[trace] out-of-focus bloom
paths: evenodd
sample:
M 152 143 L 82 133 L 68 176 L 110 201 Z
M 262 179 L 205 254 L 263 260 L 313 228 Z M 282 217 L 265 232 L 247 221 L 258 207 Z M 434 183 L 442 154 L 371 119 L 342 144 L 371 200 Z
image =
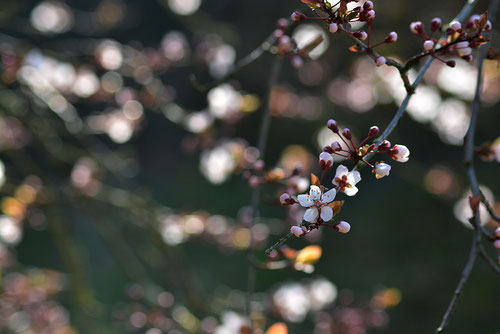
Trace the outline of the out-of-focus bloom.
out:
M 355 186 L 361 179 L 360 173 L 357 171 L 353 171 L 349 172 L 348 168 L 343 165 L 339 165 L 336 171 L 336 175 L 332 182 L 338 187 L 339 191 L 343 192 L 349 196 L 354 196 L 358 192 L 358 188 Z
M 408 148 L 406 146 L 402 145 L 395 145 L 391 151 L 392 151 L 392 158 L 397 161 L 400 162 L 407 162 L 409 159 L 410 152 Z
M 310 188 L 309 194 L 298 195 L 298 200 L 301 206 L 308 208 L 305 213 L 303 219 L 308 222 L 315 222 L 319 216 L 322 220 L 326 222 L 330 220 L 333 216 L 333 212 L 332 208 L 328 206 L 328 203 L 332 202 L 336 195 L 336 189 L 331 189 L 324 194 L 318 186 L 312 185 Z
M 392 167 L 388 164 L 381 162 L 376 164 L 374 170 L 376 178 L 379 179 L 381 178 L 389 175 L 391 168 Z

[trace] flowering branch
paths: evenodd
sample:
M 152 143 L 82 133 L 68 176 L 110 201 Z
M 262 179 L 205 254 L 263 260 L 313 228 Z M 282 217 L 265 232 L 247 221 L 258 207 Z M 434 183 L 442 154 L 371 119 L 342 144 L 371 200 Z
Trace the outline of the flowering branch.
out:
M 450 319 L 454 312 L 460 296 L 470 275 L 478 254 L 481 254 L 482 258 L 498 273 L 500 273 L 496 265 L 492 266 L 493 264 L 487 255 L 481 244 L 481 230 L 479 227 L 481 224 L 478 207 L 472 205 L 473 199 L 471 201 L 471 207 L 473 211 L 473 216 L 469 221 L 474 227 L 473 241 L 467 262 L 462 272 L 461 277 L 448 307 L 436 332 L 437 334 L 445 333 Z M 482 197 L 473 164 L 474 144 L 474 139 L 479 109 L 482 80 L 482 66 L 487 53 L 487 46 L 483 45 L 480 49 L 478 64 L 478 73 L 474 99 L 472 103 L 472 109 L 471 118 L 464 145 L 465 157 L 465 164 L 467 168 L 467 173 L 471 187 L 473 198 L 478 198 Z M 493 0 L 490 4 L 489 13 L 495 13 L 498 4 L 498 0 Z

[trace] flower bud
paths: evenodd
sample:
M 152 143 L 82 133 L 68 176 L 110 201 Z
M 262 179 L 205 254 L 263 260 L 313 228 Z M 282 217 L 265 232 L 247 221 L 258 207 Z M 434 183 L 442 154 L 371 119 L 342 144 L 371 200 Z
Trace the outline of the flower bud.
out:
M 366 1 L 363 5 L 363 7 L 364 11 L 368 11 L 373 9 L 373 2 L 368 0 L 369 1 Z
M 291 18 L 294 22 L 298 22 L 302 21 L 307 18 L 306 17 L 305 15 L 299 12 L 296 11 L 291 14 Z
M 446 62 L 446 65 L 453 68 L 456 66 L 456 62 L 454 60 L 450 60 Z
M 495 229 L 495 234 L 497 238 L 500 238 L 500 227 L 497 227 L 496 231 Z
M 423 32 L 423 26 L 422 22 L 418 21 L 414 22 L 413 21 L 410 25 L 410 29 L 412 32 L 413 33 L 418 35 L 419 34 L 422 32 Z
M 373 126 L 369 129 L 368 136 L 370 138 L 376 138 L 374 137 L 378 136 L 379 132 L 379 128 L 377 126 Z
M 290 230 L 290 232 L 294 234 L 297 237 L 301 237 L 306 234 L 306 232 L 302 227 L 298 226 L 292 226 Z
M 437 18 L 432 19 L 430 27 L 432 33 L 433 32 L 434 32 L 441 28 L 442 23 L 441 19 L 436 17 Z
M 381 56 L 377 58 L 376 57 L 375 62 L 377 66 L 381 66 L 385 64 L 386 64 L 386 58 L 382 56 Z
M 334 33 L 338 31 L 338 26 L 337 24 L 332 22 L 332 23 L 329 24 L 329 31 L 332 33 Z
M 351 140 L 352 138 L 352 134 L 350 130 L 351 129 L 345 128 L 342 132 L 342 134 L 346 139 Z
M 425 51 L 429 51 L 433 49 L 434 45 L 434 42 L 431 40 L 427 40 L 423 43 L 423 47 Z
M 397 41 L 398 36 L 396 32 L 390 32 L 386 38 L 385 39 L 385 43 L 393 43 Z
M 322 168 L 325 169 L 331 168 L 333 164 L 333 160 L 332 156 L 328 153 L 326 152 L 322 152 L 319 156 L 319 163 Z
M 330 119 L 327 123 L 327 127 L 335 133 L 338 133 L 339 131 L 339 129 L 336 121 L 332 119 Z
M 378 150 L 381 151 L 387 150 L 391 147 L 391 143 L 387 140 L 383 140 L 377 147 Z
M 460 22 L 454 21 L 456 22 L 451 23 L 450 26 L 451 29 L 456 32 L 457 31 L 461 30 L 462 28 L 462 26 Z
M 471 62 L 473 58 L 472 55 L 468 54 L 470 55 L 467 55 L 461 56 L 461 58 L 468 62 Z
M 337 141 L 331 144 L 331 149 L 332 147 L 333 151 L 337 152 L 342 150 L 342 148 L 341 144 Z
M 477 29 L 478 28 L 478 24 L 481 17 L 477 14 L 475 14 L 471 16 L 467 22 L 466 27 L 467 28 Z
M 344 221 L 341 221 L 335 225 L 334 226 L 334 227 L 338 232 L 343 233 L 347 233 L 349 232 L 351 227 L 350 224 Z
M 409 150 L 406 146 L 402 145 L 395 145 L 391 151 L 392 158 L 397 161 L 400 162 L 407 162 L 409 159 L 410 152 Z
M 368 11 L 367 11 L 365 15 L 366 19 L 366 21 L 371 22 L 375 19 L 375 12 L 374 10 L 370 10 Z
M 490 31 L 492 27 L 492 25 L 490 21 L 491 20 L 488 20 L 484 28 L 485 31 Z
M 391 168 L 391 166 L 390 165 L 383 162 L 379 162 L 381 163 L 376 163 L 375 166 L 374 170 L 375 176 L 378 179 L 389 175 Z
M 253 169 L 257 171 L 261 171 L 260 172 L 264 170 L 264 161 L 259 159 L 260 160 L 255 161 L 255 163 L 253 165 Z
M 331 154 L 335 152 L 333 148 L 332 147 L 327 145 L 328 146 L 324 146 L 323 148 L 323 152 L 325 152 Z
M 298 202 L 287 193 L 283 193 L 280 197 L 280 203 L 283 205 L 292 205 Z
M 500 249 L 500 239 L 498 239 L 494 241 L 493 245 L 496 249 Z
M 368 35 L 367 34 L 366 32 L 361 30 L 362 31 L 357 31 L 353 33 L 353 36 L 357 38 L 362 41 L 366 39 Z

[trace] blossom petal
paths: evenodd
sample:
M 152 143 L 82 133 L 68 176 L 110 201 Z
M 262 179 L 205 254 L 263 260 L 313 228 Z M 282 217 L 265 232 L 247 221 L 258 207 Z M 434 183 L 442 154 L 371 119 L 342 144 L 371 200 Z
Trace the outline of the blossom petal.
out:
M 336 193 L 336 189 L 332 188 L 334 189 L 331 189 L 322 195 L 321 199 L 321 203 L 326 204 L 331 202 L 335 199 Z
M 344 191 L 345 194 L 349 196 L 353 196 L 357 193 L 359 189 L 357 187 L 353 186 L 351 187 L 346 187 Z
M 305 211 L 303 219 L 308 222 L 315 222 L 318 216 L 318 212 L 317 208 L 313 207 L 314 208 L 310 208 Z
M 323 221 L 326 222 L 330 221 L 332 219 L 333 215 L 333 210 L 329 206 L 325 206 L 321 208 L 321 212 L 320 216 Z
M 352 173 L 354 180 L 354 184 L 358 183 L 361 179 L 360 172 L 358 171 L 352 171 Z
M 348 169 L 347 167 L 343 165 L 339 165 L 336 170 L 336 173 L 335 178 L 342 178 L 342 176 L 348 173 Z
M 321 189 L 317 186 L 313 185 L 310 187 L 310 191 L 309 194 L 311 198 L 313 201 L 317 201 L 320 200 L 321 196 Z
M 314 203 L 314 202 L 308 194 L 300 194 L 302 195 L 298 195 L 297 197 L 299 204 L 303 207 L 309 207 L 315 204 Z

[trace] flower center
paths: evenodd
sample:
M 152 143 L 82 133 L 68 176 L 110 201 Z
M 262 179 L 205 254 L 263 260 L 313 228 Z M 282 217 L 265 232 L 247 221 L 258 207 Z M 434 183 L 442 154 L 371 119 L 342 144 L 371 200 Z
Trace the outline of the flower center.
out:
M 338 186 L 340 191 L 343 192 L 345 191 L 345 188 L 350 188 L 353 186 L 348 182 L 347 181 L 347 175 L 343 175 L 342 178 L 335 178 L 335 182 Z

